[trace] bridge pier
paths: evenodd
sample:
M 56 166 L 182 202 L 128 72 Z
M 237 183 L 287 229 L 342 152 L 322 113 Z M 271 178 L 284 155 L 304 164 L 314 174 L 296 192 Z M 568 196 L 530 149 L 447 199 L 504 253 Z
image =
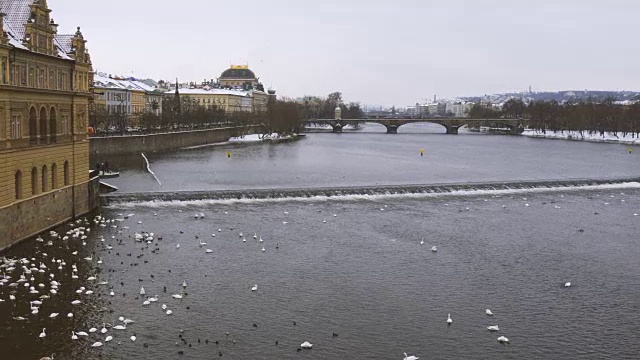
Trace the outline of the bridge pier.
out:
M 400 126 L 398 126 L 394 124 L 389 124 L 391 125 L 386 125 L 387 133 L 390 134 L 397 134 L 398 128 Z
M 333 132 L 334 133 L 342 133 L 343 125 L 339 123 L 335 124 L 332 124 Z
M 446 134 L 458 134 L 459 126 L 446 126 Z

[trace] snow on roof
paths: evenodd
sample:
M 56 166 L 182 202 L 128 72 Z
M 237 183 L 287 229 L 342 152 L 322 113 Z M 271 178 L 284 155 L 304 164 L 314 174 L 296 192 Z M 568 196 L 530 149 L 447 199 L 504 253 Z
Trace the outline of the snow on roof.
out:
M 6 32 L 9 38 L 10 45 L 23 50 L 30 50 L 22 44 L 22 40 L 25 36 L 25 24 L 31 19 L 31 10 L 29 6 L 37 0 L 0 0 L 0 12 L 5 14 L 3 26 L 2 30 Z M 54 43 L 57 48 L 57 56 L 66 60 L 74 60 L 68 55 L 71 51 L 71 40 L 74 35 L 54 35 Z
M 154 92 L 156 89 L 141 82 L 136 80 L 119 79 L 115 79 L 96 74 L 94 77 L 94 87 L 98 87 L 103 88 L 124 90 L 135 91 Z
M 182 95 L 224 95 L 247 96 L 251 96 L 249 92 L 245 91 L 241 91 L 224 89 L 210 89 L 210 90 L 194 88 L 194 89 L 189 88 L 187 89 L 181 88 L 178 92 Z M 165 92 L 168 94 L 174 94 L 175 90 Z

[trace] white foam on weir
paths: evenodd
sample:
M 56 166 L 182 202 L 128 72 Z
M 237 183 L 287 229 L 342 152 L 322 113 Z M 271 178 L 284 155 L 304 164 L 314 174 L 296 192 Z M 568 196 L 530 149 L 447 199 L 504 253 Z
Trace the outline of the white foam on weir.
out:
M 584 185 L 557 187 L 523 188 L 484 190 L 486 189 L 470 190 L 456 190 L 437 193 L 433 192 L 369 194 L 335 195 L 329 196 L 321 195 L 306 197 L 251 198 L 231 199 L 180 200 L 158 200 L 150 201 L 113 203 L 106 206 L 108 208 L 116 208 L 120 209 L 141 207 L 164 208 L 210 205 L 250 204 L 263 203 L 286 202 L 314 202 L 337 201 L 355 201 L 359 200 L 374 201 L 393 199 L 411 199 L 434 198 L 469 196 L 496 196 L 516 194 L 545 193 L 592 190 L 607 190 L 640 189 L 640 182 L 626 182 L 622 183 L 591 185 Z
M 157 178 L 156 174 L 151 170 L 149 162 L 147 158 L 144 153 L 141 153 L 141 154 L 144 159 L 146 163 L 146 166 L 148 171 L 155 179 L 158 182 L 159 186 L 163 186 L 162 185 L 161 181 Z

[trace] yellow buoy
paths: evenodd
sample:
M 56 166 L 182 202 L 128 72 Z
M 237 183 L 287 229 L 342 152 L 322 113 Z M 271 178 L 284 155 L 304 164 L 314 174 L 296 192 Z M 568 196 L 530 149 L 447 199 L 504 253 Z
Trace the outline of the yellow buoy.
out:
M 227 157 L 230 158 L 231 157 L 231 153 L 229 150 L 227 153 Z
M 420 149 L 420 156 L 423 156 L 424 154 L 424 149 Z
M 633 152 L 633 148 L 631 146 L 628 151 L 629 151 L 629 155 L 630 154 Z

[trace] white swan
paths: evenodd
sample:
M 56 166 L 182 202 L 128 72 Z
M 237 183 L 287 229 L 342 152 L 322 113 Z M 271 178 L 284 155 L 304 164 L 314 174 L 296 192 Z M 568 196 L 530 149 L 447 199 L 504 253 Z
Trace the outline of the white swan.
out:
M 437 250 L 436 246 L 433 246 L 431 249 L 432 252 L 437 252 Z
M 103 326 L 101 330 L 99 331 L 103 334 L 106 333 L 108 331 L 105 326 L 105 323 L 103 323 Z
M 411 355 L 412 356 L 408 356 L 406 352 L 404 354 L 404 359 L 402 360 L 418 360 L 419 358 L 419 357 Z
M 185 288 L 187 287 L 186 279 L 184 282 L 183 280 L 182 287 Z
M 420 242 L 420 245 L 424 245 L 424 238 L 422 238 Z
M 206 249 L 205 253 L 206 252 L 207 253 L 211 253 L 214 251 L 210 249 Z
M 77 340 L 78 338 L 78 337 L 72 330 L 72 335 L 71 339 L 73 340 Z
M 170 310 L 166 310 L 166 314 L 169 315 L 173 314 L 172 313 L 172 310 L 168 309 Z
M 101 347 L 103 344 L 100 342 L 96 342 L 92 344 L 91 347 Z
M 452 323 L 452 320 L 449 313 L 448 316 L 447 323 L 450 324 Z
M 46 328 L 43 328 L 41 333 L 39 334 L 39 338 L 43 338 L 46 337 L 46 333 L 45 332 Z
M 251 289 L 251 291 L 257 291 L 258 290 L 258 286 L 256 285 L 254 285 Z
M 176 299 L 182 299 L 182 295 L 180 294 L 173 294 L 172 297 Z
M 267 251 L 266 250 L 264 246 L 263 246 L 261 250 L 263 252 Z
M 113 338 L 112 336 L 108 336 L 105 338 L 105 342 L 111 341 Z
M 254 233 L 254 234 L 253 238 L 256 239 L 257 239 L 257 233 Z
M 499 329 L 498 325 L 494 325 L 492 326 L 488 326 L 487 329 L 491 331 L 499 331 Z
M 118 330 L 126 330 L 126 323 L 123 327 L 123 325 L 119 325 L 113 326 L 113 329 Z
M 309 343 L 311 342 L 306 341 L 301 344 L 301 348 L 310 349 L 312 348 L 313 344 Z
M 145 287 L 141 287 L 139 294 L 141 295 L 145 295 L 146 293 L 145 289 L 143 288 Z
M 563 285 L 566 287 L 571 287 L 571 282 L 567 282 Z
M 93 327 L 89 329 L 89 333 L 93 333 L 97 331 L 97 328 Z
M 493 314 L 490 309 L 486 309 L 486 315 L 490 316 L 494 315 Z
M 497 340 L 502 343 L 509 343 L 509 339 L 504 336 L 500 336 Z
M 88 333 L 87 333 L 83 331 L 79 331 L 81 332 L 77 332 L 74 334 L 81 336 L 88 336 Z
M 130 340 L 135 342 L 137 338 L 135 337 L 137 336 L 133 335 L 130 337 Z
M 167 309 L 167 305 L 166 304 L 162 304 L 161 306 L 162 310 L 166 310 Z
M 73 305 L 77 305 L 81 304 L 81 301 L 79 300 L 75 300 L 70 303 Z

